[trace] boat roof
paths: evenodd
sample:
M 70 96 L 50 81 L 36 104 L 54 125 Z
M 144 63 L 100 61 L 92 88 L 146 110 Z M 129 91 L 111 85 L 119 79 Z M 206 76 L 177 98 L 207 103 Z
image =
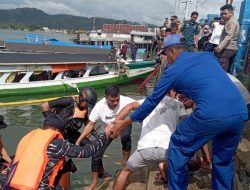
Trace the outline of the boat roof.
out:
M 48 53 L 19 53 L 1 52 L 0 55 L 0 64 L 3 63 L 53 63 L 64 63 L 66 62 L 71 63 L 69 62 L 76 63 L 111 63 L 113 62 L 109 60 L 107 55 L 103 54 L 76 54 L 58 53 L 54 54 Z

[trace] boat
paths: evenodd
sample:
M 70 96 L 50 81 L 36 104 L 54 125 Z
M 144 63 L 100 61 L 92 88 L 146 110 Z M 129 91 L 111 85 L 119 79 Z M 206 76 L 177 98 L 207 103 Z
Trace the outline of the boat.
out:
M 45 36 L 41 36 L 34 34 L 26 34 L 23 39 L 13 39 L 5 40 L 2 49 L 3 50 L 11 51 L 16 52 L 37 52 L 58 53 L 87 53 L 91 52 L 92 54 L 105 53 L 107 54 L 110 51 L 111 47 L 110 45 L 83 45 L 77 44 L 70 42 L 63 42 L 58 40 L 54 38 L 49 38 Z
M 125 62 L 112 62 L 108 60 L 106 55 L 99 54 L 101 55 L 93 57 L 91 55 L 83 54 L 75 54 L 71 55 L 65 54 L 52 54 L 38 53 L 34 54 L 26 53 L 0 53 L 0 97 L 41 94 L 56 93 L 74 91 L 85 86 L 91 86 L 95 88 L 105 87 L 110 84 L 121 84 L 140 79 L 144 79 L 155 68 L 149 67 L 131 69 L 125 66 Z
M 4 41 L 4 47 L 1 51 L 14 52 L 39 53 L 43 53 L 48 54 L 45 56 L 49 58 L 52 56 L 49 54 L 58 54 L 65 53 L 56 59 L 67 63 L 68 57 L 73 57 L 69 54 L 75 54 L 75 56 L 79 56 L 76 54 L 83 54 L 87 55 L 84 60 L 86 60 L 87 56 L 91 59 L 87 60 L 91 61 L 92 58 L 101 54 L 107 56 L 111 50 L 111 45 L 83 45 L 77 44 L 70 42 L 63 42 L 58 40 L 54 38 L 50 38 L 45 36 L 41 36 L 36 34 L 26 34 L 23 39 L 10 39 Z M 118 54 L 117 59 L 125 63 L 130 69 L 134 69 L 154 66 L 157 62 L 153 59 L 151 60 L 145 59 L 146 49 L 144 48 L 139 48 L 137 52 L 137 56 L 136 63 L 131 64 L 132 61 L 130 57 L 130 52 L 128 52 L 128 60 L 122 60 Z M 19 60 L 16 55 L 15 59 Z M 37 61 L 37 58 L 32 61 Z M 18 55 L 20 54 L 15 54 Z

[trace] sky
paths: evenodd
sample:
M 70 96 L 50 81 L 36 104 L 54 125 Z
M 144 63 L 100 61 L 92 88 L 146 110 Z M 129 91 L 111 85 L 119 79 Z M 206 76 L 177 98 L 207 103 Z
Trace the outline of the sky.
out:
M 0 0 L 0 9 L 10 9 L 26 7 L 35 8 L 39 9 L 49 14 L 66 14 L 78 16 L 97 17 L 101 17 L 126 20 L 133 21 L 141 23 L 147 23 L 154 24 L 160 26 L 163 24 L 164 18 L 169 17 L 172 15 L 177 15 L 183 18 L 184 12 L 185 3 L 180 3 L 188 0 Z M 226 0 L 189 0 L 188 12 L 187 13 L 189 19 L 191 12 L 196 10 L 196 7 L 199 14 L 199 18 L 206 18 L 207 14 L 219 14 L 219 8 L 225 4 Z M 238 16 L 242 0 L 234 0 L 233 4 L 235 7 L 235 15 Z

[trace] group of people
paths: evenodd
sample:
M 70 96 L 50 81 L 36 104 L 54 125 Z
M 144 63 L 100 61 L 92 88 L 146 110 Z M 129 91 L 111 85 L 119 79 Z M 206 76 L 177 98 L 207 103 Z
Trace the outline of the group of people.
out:
M 215 17 L 210 23 L 204 24 L 200 24 L 196 21 L 199 15 L 198 12 L 195 11 L 191 13 L 191 19 L 185 21 L 181 24 L 178 20 L 178 16 L 171 16 L 171 23 L 168 22 L 168 18 L 165 19 L 164 24 L 160 29 L 160 33 L 157 37 L 158 51 L 162 50 L 162 44 L 164 37 L 170 34 L 182 34 L 186 39 L 188 43 L 188 51 L 205 51 L 214 52 L 224 70 L 228 72 L 232 73 L 231 68 L 232 63 L 237 51 L 237 44 L 239 33 L 239 24 L 233 13 L 233 6 L 230 4 L 226 4 L 220 8 L 220 13 L 221 17 Z
M 120 44 L 119 49 L 119 53 L 118 53 L 121 58 L 125 60 L 127 60 L 128 52 L 129 48 L 130 50 L 131 56 L 130 54 L 132 61 L 132 63 L 135 63 L 136 61 L 138 47 L 136 43 L 132 40 L 130 44 L 127 40 L 124 40 L 123 43 Z M 117 51 L 115 47 L 112 47 L 112 48 L 108 56 L 109 56 L 109 59 L 115 61 L 117 57 Z

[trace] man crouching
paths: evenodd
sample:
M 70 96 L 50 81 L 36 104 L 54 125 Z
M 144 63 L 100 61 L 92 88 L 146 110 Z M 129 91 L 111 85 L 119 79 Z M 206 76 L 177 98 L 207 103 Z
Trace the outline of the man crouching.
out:
M 23 137 L 19 143 L 16 152 L 14 160 L 11 167 L 7 182 L 4 189 L 28 189 L 49 190 L 60 189 L 56 179 L 65 162 L 65 157 L 86 158 L 91 156 L 97 151 L 105 145 L 105 143 L 109 142 L 106 136 L 109 132 L 109 128 L 106 129 L 104 133 L 95 141 L 91 144 L 81 147 L 70 143 L 63 138 L 61 131 L 65 124 L 63 119 L 59 116 L 53 113 L 44 120 L 44 128 L 42 129 L 38 128 L 33 130 Z

